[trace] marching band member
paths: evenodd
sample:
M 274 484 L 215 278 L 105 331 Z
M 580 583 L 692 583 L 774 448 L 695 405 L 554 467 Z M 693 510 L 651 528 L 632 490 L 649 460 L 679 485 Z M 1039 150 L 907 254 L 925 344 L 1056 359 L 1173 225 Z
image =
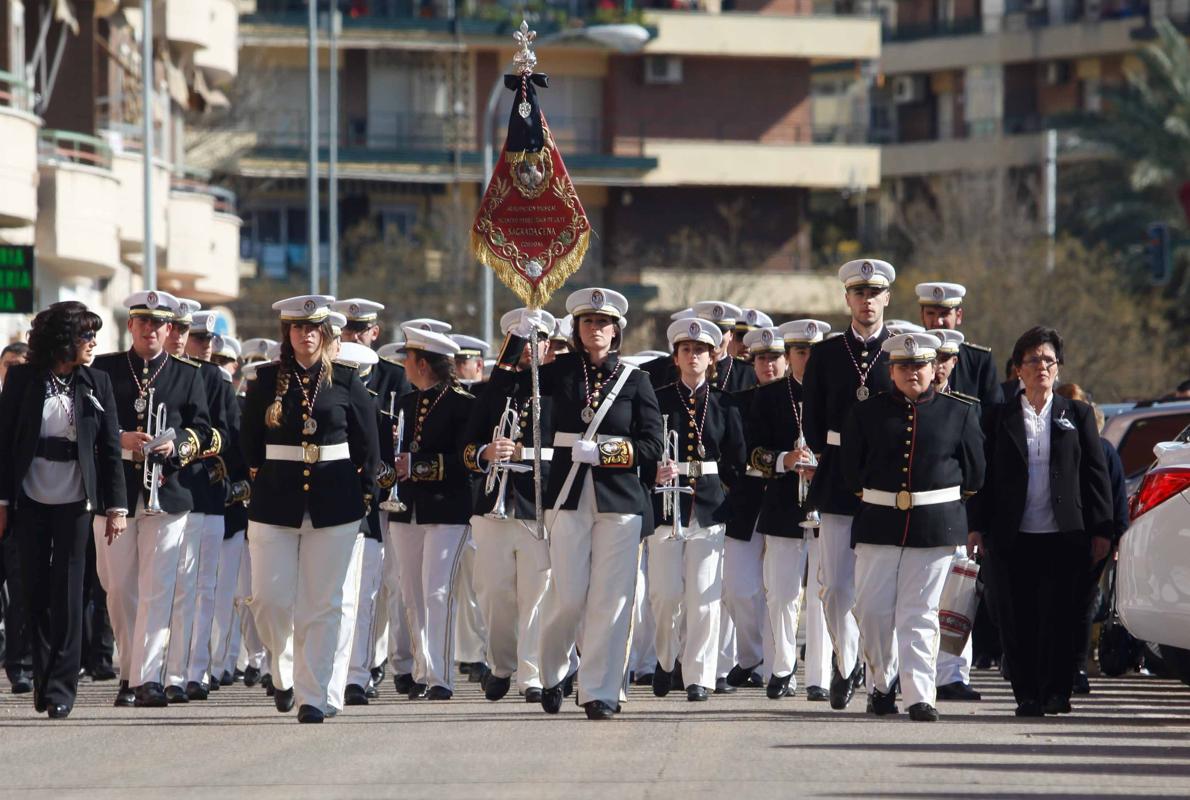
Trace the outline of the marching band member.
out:
M 509 692 L 513 672 L 526 702 L 541 702 L 542 684 L 538 662 L 540 650 L 540 605 L 550 573 L 542 567 L 544 542 L 537 540 L 534 525 L 536 518 L 531 449 L 538 446 L 534 434 L 531 398 L 519 384 L 508 398 L 497 392 L 484 391 L 470 417 L 463 456 L 464 465 L 474 473 L 480 487 L 485 479 L 494 484 L 494 491 L 480 494 L 471 523 L 475 547 L 475 587 L 487 634 L 486 646 L 491 672 L 484 685 L 486 699 L 497 702 Z M 530 365 L 530 347 L 537 347 L 539 358 L 543 358 L 556 320 L 544 311 L 537 318 L 541 325 L 531 343 L 526 344 L 515 369 L 525 371 Z M 540 430 L 545 437 L 551 433 L 550 397 L 542 397 Z M 505 335 L 521 320 L 523 308 L 505 313 L 500 326 Z M 548 483 L 551 449 L 541 451 L 543 485 Z M 528 470 L 499 472 L 499 464 L 513 461 L 528 466 Z
M 473 386 L 484 381 L 484 360 L 491 348 L 488 343 L 476 337 L 451 333 L 450 338 L 461 348 L 455 358 L 457 376 L 460 384 L 469 389 Z
M 828 687 L 831 676 L 832 650 L 821 594 L 819 540 L 816 534 L 803 538 L 803 546 L 806 552 L 805 642 L 804 675 L 806 683 L 806 699 L 812 701 L 829 701 Z M 812 347 L 825 339 L 832 331 L 828 323 L 814 319 L 804 319 L 785 323 L 779 329 L 785 344 L 789 376 L 801 385 Z
M 578 700 L 590 720 L 610 719 L 616 712 L 625 674 L 643 510 L 646 500 L 636 467 L 661 458 L 661 420 L 654 391 L 644 373 L 622 363 L 618 353 L 628 301 L 615 291 L 593 288 L 573 292 L 565 304 L 574 321 L 573 351 L 540 368 L 540 393 L 553 397 L 554 454 L 545 499 L 552 576 L 543 604 L 541 641 L 542 707 L 548 713 L 559 712 L 579 626 L 583 631 Z M 536 325 L 532 312 L 525 314 L 506 341 L 488 390 L 509 395 L 518 385 L 522 393 L 530 382 L 527 374 L 513 372 L 527 340 L 535 333 Z
M 573 337 L 573 317 L 568 314 L 555 319 L 555 328 L 550 337 L 550 347 L 542 363 L 550 363 L 560 355 L 570 352 L 570 343 Z
M 980 345 L 960 340 L 956 365 L 951 368 L 953 372 L 949 380 L 951 387 L 967 396 L 977 398 L 985 408 L 999 402 L 1001 398 L 997 368 L 990 348 Z M 967 291 L 961 284 L 944 282 L 918 283 L 915 288 L 919 304 L 922 324 L 932 332 L 937 329 L 955 330 L 963 323 L 964 311 L 962 304 Z M 973 699 L 956 697 L 951 699 Z
M 188 513 L 194 508 L 194 497 L 179 481 L 180 473 L 198 457 L 211 436 L 206 393 L 198 365 L 168 354 L 165 347 L 181 304 L 167 292 L 143 291 L 125 299 L 132 342 L 129 351 L 98 356 L 93 365 L 111 378 L 122 432 L 120 436 L 128 498 L 125 506 L 132 513 L 126 533 L 110 543 L 105 534 L 107 523 L 97 516 L 95 527 L 98 575 L 107 593 L 109 612 L 119 651 L 121 682 L 115 706 L 161 707 L 168 703 L 163 687 L 177 577 Z M 172 429 L 177 438 L 155 446 L 147 464 L 141 449 Z M 153 488 L 152 479 L 159 473 L 161 481 Z
M 390 527 L 399 569 L 400 588 L 410 621 L 415 658 L 409 699 L 450 700 L 453 696 L 453 623 L 455 579 L 466 538 L 472 504 L 470 478 L 460 459 L 467 422 L 475 398 L 459 386 L 454 375 L 454 359 L 459 347 L 446 335 L 422 328 L 403 326 L 406 373 L 416 390 L 398 402 L 405 419 L 403 437 L 395 453 L 391 436 L 384 437 L 380 445 L 385 463 L 394 465 L 401 499 L 407 510 L 390 514 Z
M 887 371 L 882 366 L 888 359 L 880 347 L 889 334 L 882 320 L 896 272 L 890 263 L 872 259 L 847 261 L 838 272 L 845 289 L 844 295 L 852 320 L 841 336 L 827 339 L 812 349 L 803 382 L 805 439 L 820 463 L 811 484 L 808 504 L 820 512 L 819 550 L 824 609 L 835 655 L 830 691 L 831 706 L 837 710 L 845 708 L 863 679 L 863 665 L 859 657 L 859 633 L 852 610 L 855 596 L 854 553 L 851 547 L 851 522 L 860 502 L 845 484 L 839 460 L 840 435 L 848 411 L 854 405 L 891 386 Z
M 872 670 L 868 711 L 877 715 L 897 714 L 896 693 L 899 686 L 913 721 L 936 721 L 935 678 L 939 638 L 938 608 L 945 581 L 958 546 L 966 541 L 968 525 L 965 502 L 984 484 L 985 460 L 977 405 L 933 390 L 935 354 L 941 341 L 929 334 L 902 334 L 884 340 L 881 350 L 889 356 L 893 388 L 853 407 L 844 427 L 840 459 L 848 486 L 863 499 L 851 525 L 855 548 L 856 613 L 866 658 Z
M 299 722 L 320 723 L 332 709 L 335 654 L 340 645 L 344 607 L 359 528 L 374 497 L 378 457 L 375 406 L 352 366 L 333 363 L 329 297 L 315 295 L 290 298 L 274 304 L 282 323 L 280 361 L 260 366 L 248 389 L 241 426 L 241 442 L 246 463 L 255 472 L 248 535 L 251 558 L 252 612 L 262 639 L 270 654 L 275 706 L 283 713 L 299 702 Z
M 740 317 L 736 321 L 733 331 L 733 336 L 728 355 L 743 361 L 750 361 L 750 350 L 745 342 L 748 333 L 766 327 L 772 327 L 774 323 L 770 316 L 762 311 L 752 308 L 744 308 Z
M 723 338 L 715 354 L 715 381 L 718 388 L 734 393 L 755 385 L 755 377 L 745 361 L 730 355 L 737 320 L 744 318 L 744 311 L 737 306 L 721 301 L 702 301 L 670 316 L 675 321 L 692 318 L 699 318 L 711 322 L 720 328 Z M 642 365 L 641 369 L 648 373 L 655 389 L 677 381 L 677 369 L 670 356 L 664 354 Z
M 678 382 L 657 390 L 657 401 L 676 447 L 666 442 L 666 458 L 654 468 L 648 464 L 645 473 L 654 472 L 657 487 L 671 487 L 668 503 L 654 497 L 655 530 L 648 539 L 649 598 L 656 624 L 657 663 L 652 682 L 654 695 L 664 697 L 670 691 L 675 664 L 681 661 L 688 701 L 706 701 L 717 680 L 720 642 L 720 618 L 725 524 L 731 512 L 723 486 L 735 484 L 743 471 L 744 453 L 743 427 L 739 412 L 725 392 L 711 385 L 714 353 L 723 341 L 719 327 L 700 318 L 672 322 L 667 334 L 680 375 Z

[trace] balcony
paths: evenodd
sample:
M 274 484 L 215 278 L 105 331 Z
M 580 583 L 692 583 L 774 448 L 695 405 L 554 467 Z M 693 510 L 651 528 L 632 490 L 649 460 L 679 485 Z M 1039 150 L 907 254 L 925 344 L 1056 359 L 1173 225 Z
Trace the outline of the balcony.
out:
M 171 291 L 175 288 L 183 290 L 211 272 L 214 219 L 217 197 L 193 175 L 177 175 L 171 185 L 168 204 L 168 257 L 162 271 L 162 287 Z
M 888 178 L 966 172 L 974 173 L 1043 164 L 1045 156 L 1044 131 L 1058 124 L 1058 120 L 1038 115 L 967 121 L 966 126 L 967 136 L 961 137 L 890 143 L 883 148 L 882 176 Z M 1070 138 L 1059 134 L 1059 156 L 1062 162 L 1094 156 L 1094 148 L 1066 146 Z
M 113 277 L 121 268 L 119 230 L 119 182 L 112 171 L 112 157 L 108 145 L 100 138 L 64 131 L 42 130 L 39 137 L 38 160 L 39 164 L 38 209 L 35 238 L 39 261 L 62 275 L 101 278 Z
M 644 23 L 658 32 L 643 50 L 648 55 L 691 55 L 746 58 L 752 57 L 801 58 L 820 60 L 872 60 L 880 57 L 881 36 L 879 19 L 856 16 L 826 16 L 806 15 L 790 16 L 736 12 L 716 14 L 681 11 L 666 12 L 648 11 Z
M 208 0 L 210 8 L 209 41 L 206 47 L 196 52 L 194 56 L 194 64 L 202 70 L 207 81 L 214 86 L 224 85 L 234 80 L 238 72 L 239 30 L 239 14 L 236 0 Z
M 190 296 L 206 305 L 229 302 L 237 298 L 239 294 L 241 264 L 239 255 L 241 219 L 230 211 L 220 209 L 227 206 L 216 197 L 216 211 L 212 217 L 210 262 L 208 274 L 196 280 Z
M 0 150 L 0 227 L 24 227 L 33 224 L 37 218 L 38 152 L 38 132 L 42 121 L 29 111 L 31 95 L 28 85 L 15 76 L 5 72 L 0 72 L 0 142 L 4 143 Z
M 201 50 L 212 46 L 212 10 L 213 0 L 185 0 L 181 2 L 174 2 L 156 3 L 154 7 L 154 31 L 157 36 L 163 36 L 172 44 L 183 49 Z
M 112 144 L 112 171 L 119 183 L 118 202 L 120 210 L 119 225 L 120 249 L 125 261 L 140 267 L 143 263 L 145 246 L 144 215 L 144 156 L 139 143 L 125 142 L 109 132 L 108 139 Z M 167 211 L 170 186 L 170 167 L 164 162 L 154 158 L 153 171 L 153 237 L 158 261 L 165 257 L 168 242 L 167 229 Z

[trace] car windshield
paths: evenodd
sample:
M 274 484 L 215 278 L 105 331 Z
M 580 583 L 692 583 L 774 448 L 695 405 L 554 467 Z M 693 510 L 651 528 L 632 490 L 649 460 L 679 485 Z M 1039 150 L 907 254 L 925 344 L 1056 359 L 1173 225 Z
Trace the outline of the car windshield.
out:
M 1153 448 L 1157 443 L 1169 441 L 1187 441 L 1187 430 L 1190 425 L 1190 412 L 1175 414 L 1137 419 L 1128 429 L 1120 440 L 1118 450 L 1124 469 L 1125 475 L 1130 478 L 1144 472 L 1153 460 Z

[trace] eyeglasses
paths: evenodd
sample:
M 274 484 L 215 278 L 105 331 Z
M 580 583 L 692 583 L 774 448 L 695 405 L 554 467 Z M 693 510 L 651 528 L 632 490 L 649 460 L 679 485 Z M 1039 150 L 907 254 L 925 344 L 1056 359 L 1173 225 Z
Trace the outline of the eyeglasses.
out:
M 88 331 L 79 335 L 79 342 L 94 342 L 97 337 L 96 332 L 92 331 Z
M 1030 357 L 1023 360 L 1022 364 L 1031 368 L 1040 368 L 1047 371 L 1051 369 L 1059 363 L 1056 358 L 1048 357 Z

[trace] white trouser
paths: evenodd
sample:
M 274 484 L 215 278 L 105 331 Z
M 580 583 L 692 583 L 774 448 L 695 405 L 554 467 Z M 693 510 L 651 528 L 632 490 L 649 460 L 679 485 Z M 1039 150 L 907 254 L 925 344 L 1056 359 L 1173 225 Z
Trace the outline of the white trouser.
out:
M 347 684 L 366 687 L 370 680 L 374 657 L 375 628 L 377 623 L 377 602 L 383 578 L 383 544 L 375 539 L 364 538 L 359 582 L 358 603 L 347 678 Z
M 763 590 L 763 569 L 764 537 L 755 531 L 749 541 L 727 538 L 725 544 L 723 592 L 723 604 L 734 625 L 735 631 L 736 663 L 747 669 L 759 667 L 764 659 L 765 632 L 768 628 Z
M 227 666 L 232 653 L 238 653 L 238 639 L 236 632 L 239 626 L 234 624 L 236 592 L 244 547 L 245 531 L 238 531 L 233 536 L 221 540 L 219 565 L 215 590 L 214 611 L 211 629 L 210 644 L 211 660 L 210 677 L 213 682 L 219 680 L 223 672 L 230 672 L 235 668 Z
M 242 547 L 240 569 L 236 589 L 236 608 L 240 623 L 239 629 L 242 645 L 234 649 L 238 664 L 242 655 L 243 670 L 249 667 L 257 668 L 268 674 L 270 668 L 267 651 L 260 637 L 253 614 L 248 606 L 252 593 L 251 547 Z
M 827 627 L 832 643 L 837 666 L 841 675 L 846 678 L 854 670 L 859 656 L 859 630 L 852 610 L 855 604 L 856 581 L 855 574 L 855 553 L 851 546 L 852 516 L 829 514 L 821 514 L 819 537 L 820 580 L 822 588 L 822 600 Z
M 635 590 L 628 671 L 639 675 L 652 674 L 657 660 L 655 642 L 656 625 L 648 595 L 647 571 L 649 558 L 647 547 L 642 549 Z
M 472 536 L 476 546 L 474 585 L 487 634 L 486 649 L 493 675 L 508 679 L 515 671 L 518 689 L 542 688 L 538 660 L 540 653 L 540 604 L 548 584 L 549 572 L 540 570 L 535 553 L 539 545 L 529 522 L 514 519 L 494 520 L 478 515 L 471 519 Z
M 384 583 L 385 573 L 384 561 L 385 557 L 385 548 L 383 540 L 380 544 L 381 558 L 378 590 L 374 605 L 374 620 L 372 628 L 372 654 L 371 667 L 376 668 L 382 666 L 388 658 L 389 643 L 389 626 L 387 609 L 388 605 L 387 590 Z
M 192 511 L 188 516 L 184 530 L 175 582 L 170 625 L 169 645 L 167 651 L 165 681 L 166 686 L 185 687 L 187 668 L 190 656 L 194 626 L 198 574 L 199 554 L 208 515 Z
M 148 682 L 162 683 L 165 675 L 165 662 L 170 636 L 170 624 L 178 566 L 187 519 L 187 513 L 145 516 L 142 511 L 128 520 L 126 530 L 109 546 L 105 538 L 106 517 L 98 514 L 94 521 L 98 576 L 107 594 L 107 604 L 119 657 L 120 674 L 133 688 Z
M 456 577 L 455 596 L 455 658 L 462 663 L 487 662 L 485 647 L 486 633 L 474 583 L 476 548 L 472 537 L 468 535 Z
M 551 578 L 543 606 L 541 642 L 541 675 L 544 686 L 555 687 L 567 677 L 580 625 L 582 629 L 578 698 L 580 704 L 598 700 L 614 707 L 619 700 L 626 671 L 631 618 L 639 560 L 641 517 L 637 515 L 597 511 L 592 479 L 588 471 L 575 511 L 546 512 L 552 523 L 550 545 Z
M 414 655 L 413 674 L 415 682 L 429 686 L 443 686 L 453 691 L 453 651 L 454 591 L 456 576 L 466 541 L 467 525 L 426 525 L 392 522 L 390 526 L 400 568 L 400 586 L 409 622 Z
M 804 674 L 806 685 L 826 688 L 830 686 L 832 649 L 821 595 L 820 570 L 821 560 L 819 556 L 821 549 L 819 540 L 808 531 L 804 541 L 807 552 L 807 570 L 804 623 L 806 649 L 804 661 Z
M 344 695 L 350 669 L 357 626 L 361 592 L 361 574 L 366 540 L 362 532 L 359 532 L 354 545 L 348 572 L 343 584 L 342 622 L 339 633 L 328 692 L 328 704 L 335 709 L 342 709 L 344 705 Z
M 803 539 L 778 537 L 765 535 L 763 571 L 765 603 L 770 634 L 767 638 L 764 658 L 766 678 L 792 676 L 797 665 L 797 634 L 802 588 L 801 578 L 805 568 L 806 552 Z M 790 689 L 796 688 L 796 676 L 790 678 Z
M 189 655 L 185 672 L 185 682 L 204 682 L 211 671 L 211 635 L 215 610 L 217 584 L 222 552 L 222 546 L 225 520 L 223 516 L 206 514 L 203 519 L 198 545 L 197 565 L 193 607 L 193 626 L 189 647 Z
M 972 647 L 973 636 L 968 636 L 962 654 L 956 655 L 939 649 L 937 665 L 936 685 L 941 686 L 956 683 L 970 684 L 970 671 L 973 652 Z M 960 546 L 954 551 L 957 556 L 966 557 L 966 546 Z
M 414 668 L 414 655 L 409 614 L 406 608 L 400 581 L 400 557 L 393 534 L 393 526 L 387 522 L 388 512 L 381 512 L 382 532 L 385 553 L 383 575 L 388 627 L 388 646 L 387 655 L 390 669 L 394 675 L 412 674 Z
M 868 683 L 877 690 L 886 694 L 899 674 L 904 701 L 908 707 L 921 702 L 934 704 L 936 660 L 940 641 L 938 611 L 943 586 L 954 556 L 953 547 L 910 548 L 882 545 L 857 544 L 855 576 L 858 588 L 855 609 L 861 631 L 865 659 L 872 672 Z
M 298 529 L 250 522 L 248 532 L 251 566 L 252 595 L 248 602 L 261 639 L 270 656 L 270 670 L 275 687 L 282 690 L 294 688 L 296 704 L 314 706 L 325 713 L 331 710 L 330 693 L 335 656 L 340 643 L 343 625 L 344 585 L 350 575 L 359 529 L 359 521 L 323 528 L 314 528 L 307 515 Z
M 658 660 L 663 670 L 672 671 L 677 660 L 681 662 L 683 679 L 687 685 L 697 685 L 707 689 L 714 689 L 719 664 L 722 576 L 721 565 L 724 549 L 724 525 L 715 525 L 705 529 L 694 527 L 688 529 L 686 541 L 665 538 L 670 534 L 670 526 L 661 527 L 648 539 L 649 561 L 649 598 L 657 625 L 655 638 Z
M 718 662 L 716 672 L 716 679 L 725 678 L 736 662 L 735 626 L 733 621 L 721 604 L 720 611 L 720 627 L 718 657 Z M 721 583 L 722 581 L 722 558 L 720 563 Z

